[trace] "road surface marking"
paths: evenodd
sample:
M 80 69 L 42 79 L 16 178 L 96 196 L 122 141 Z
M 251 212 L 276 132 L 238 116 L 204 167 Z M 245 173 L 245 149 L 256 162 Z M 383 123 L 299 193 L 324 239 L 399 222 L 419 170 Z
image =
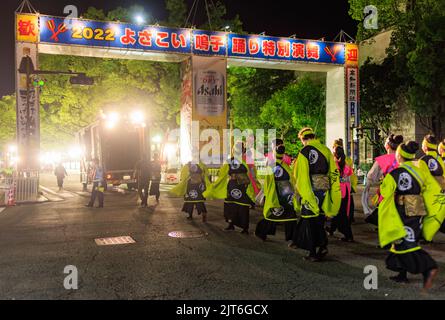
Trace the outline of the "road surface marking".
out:
M 96 244 L 100 246 L 110 245 L 114 245 L 127 244 L 135 243 L 135 240 L 129 236 L 122 236 L 118 237 L 104 238 L 99 238 L 95 239 Z
M 203 237 L 208 235 L 209 234 L 201 231 L 173 231 L 169 233 L 168 236 L 174 238 L 196 238 Z
M 0 207 L 0 213 L 6 209 L 5 207 Z

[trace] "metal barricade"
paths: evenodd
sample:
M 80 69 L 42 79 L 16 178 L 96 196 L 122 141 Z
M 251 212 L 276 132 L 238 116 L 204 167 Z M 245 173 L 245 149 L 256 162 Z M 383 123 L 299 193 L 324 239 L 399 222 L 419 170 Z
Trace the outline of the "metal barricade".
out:
M 35 172 L 23 172 L 18 174 L 16 178 L 16 202 L 20 203 L 21 202 L 30 202 L 38 200 L 39 188 L 39 171 Z
M 13 186 L 13 177 L 3 176 L 1 177 L 0 178 L 0 206 L 6 206 L 8 203 L 9 195 L 10 191 Z
M 0 179 L 0 205 L 12 205 L 16 203 L 20 203 L 31 202 L 37 201 L 39 194 L 39 171 L 34 171 L 32 172 L 16 172 L 11 176 L 7 176 Z

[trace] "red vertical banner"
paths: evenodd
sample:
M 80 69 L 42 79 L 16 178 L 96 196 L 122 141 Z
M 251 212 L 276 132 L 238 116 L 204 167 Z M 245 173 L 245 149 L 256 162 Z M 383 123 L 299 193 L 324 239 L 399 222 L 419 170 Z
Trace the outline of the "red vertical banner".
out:
M 347 44 L 346 47 L 345 57 L 346 63 L 346 94 L 348 131 L 347 136 L 348 142 L 348 146 L 353 146 L 353 151 L 349 150 L 355 163 L 358 161 L 359 155 L 359 148 L 358 138 L 351 133 L 351 128 L 358 128 L 360 120 L 359 115 L 359 52 L 358 45 L 354 44 Z

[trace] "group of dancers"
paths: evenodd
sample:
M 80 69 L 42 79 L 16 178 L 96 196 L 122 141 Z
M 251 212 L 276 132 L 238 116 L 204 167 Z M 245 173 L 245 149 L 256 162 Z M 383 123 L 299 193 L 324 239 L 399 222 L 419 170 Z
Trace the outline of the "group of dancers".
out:
M 328 252 L 328 233 L 332 235 L 337 230 L 343 234 L 342 242 L 354 242 L 351 224 L 354 220 L 354 203 L 352 195 L 357 189 L 357 177 L 354 172 L 352 160 L 346 156 L 342 139 L 336 140 L 331 150 L 318 140 L 314 131 L 309 127 L 301 129 L 298 136 L 303 146 L 293 164 L 287 155 L 284 140 L 276 139 L 273 144 L 273 156 L 269 155 L 263 185 L 258 181 L 255 166 L 247 163 L 246 149 L 243 143 L 236 143 L 231 158 L 220 168 L 218 178 L 211 184 L 206 166 L 201 163 L 189 163 L 183 167 L 179 184 L 169 192 L 175 195 L 184 197 L 183 211 L 192 219 L 195 208 L 205 223 L 207 218 L 205 200 L 224 199 L 224 216 L 227 223 L 226 231 L 233 231 L 238 226 L 243 234 L 249 234 L 249 210 L 254 207 L 260 189 L 264 196 L 263 217 L 256 226 L 255 235 L 264 240 L 275 234 L 277 224 L 285 224 L 285 238 L 291 248 L 307 250 L 308 254 L 303 259 L 314 262 L 321 261 Z M 437 263 L 419 245 L 419 240 L 430 241 L 439 230 L 445 231 L 442 226 L 445 216 L 445 168 L 443 158 L 445 154 L 445 144 L 439 143 L 433 135 L 426 136 L 422 144 L 422 150 L 426 154 L 416 161 L 419 145 L 413 141 L 403 142 L 403 137 L 391 135 L 385 142 L 387 154 L 378 158 L 368 174 L 362 200 L 366 221 L 377 226 L 380 246 L 391 250 L 386 261 L 387 268 L 398 273 L 392 280 L 399 282 L 408 282 L 407 273 L 422 274 L 424 279 L 424 289 L 430 289 L 438 270 Z M 379 188 L 373 200 L 368 199 L 372 186 Z

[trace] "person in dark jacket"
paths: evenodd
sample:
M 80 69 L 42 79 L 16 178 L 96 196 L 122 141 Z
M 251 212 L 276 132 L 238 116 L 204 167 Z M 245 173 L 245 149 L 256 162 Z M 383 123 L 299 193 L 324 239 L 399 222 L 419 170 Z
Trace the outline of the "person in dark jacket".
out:
M 160 193 L 161 168 L 161 165 L 158 153 L 154 153 L 153 158 L 154 158 L 152 162 L 151 163 L 151 182 L 149 195 L 152 196 L 153 194 L 156 198 L 156 202 L 159 203 Z
M 57 182 L 60 192 L 63 188 L 63 186 L 64 178 L 68 175 L 66 171 L 66 170 L 62 164 L 63 163 L 59 163 L 57 167 L 55 169 L 54 173 L 57 178 Z
M 135 166 L 134 175 L 137 181 L 138 187 L 138 193 L 141 200 L 141 207 L 148 207 L 148 200 L 149 186 L 151 177 L 151 173 L 150 162 L 146 154 L 143 154 L 142 159 L 137 162 Z

